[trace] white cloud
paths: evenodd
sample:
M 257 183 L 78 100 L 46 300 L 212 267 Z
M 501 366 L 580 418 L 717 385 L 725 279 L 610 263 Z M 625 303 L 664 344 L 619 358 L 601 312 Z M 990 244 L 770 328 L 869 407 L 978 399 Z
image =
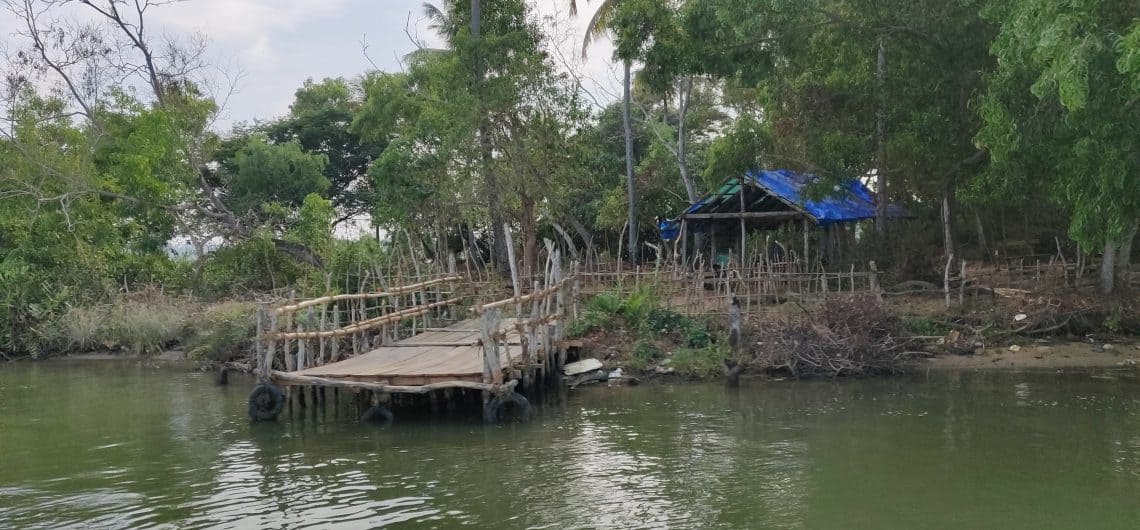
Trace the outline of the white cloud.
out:
M 294 92 L 308 78 L 341 77 L 354 78 L 373 67 L 361 48 L 366 39 L 370 59 L 381 69 L 392 71 L 400 70 L 400 58 L 415 48 L 412 37 L 438 47 L 439 39 L 428 28 L 422 13 L 423 0 L 192 0 L 154 7 L 148 14 L 152 37 L 164 33 L 177 37 L 195 33 L 207 37 L 211 62 L 231 71 L 234 65 L 243 73 L 238 92 L 229 99 L 224 117 L 218 125 L 224 129 L 234 122 L 273 118 L 287 112 Z M 620 73 L 611 63 L 612 45 L 603 38 L 590 47 L 588 60 L 581 60 L 581 40 L 588 20 L 598 3 L 579 0 L 579 17 L 569 18 L 568 0 L 530 0 L 554 47 L 551 55 L 561 68 L 578 76 L 589 99 L 604 105 L 620 96 Z M 16 23 L 8 13 L 0 13 L 0 32 L 6 42 Z M 69 5 L 65 15 L 86 18 L 90 16 L 85 8 Z

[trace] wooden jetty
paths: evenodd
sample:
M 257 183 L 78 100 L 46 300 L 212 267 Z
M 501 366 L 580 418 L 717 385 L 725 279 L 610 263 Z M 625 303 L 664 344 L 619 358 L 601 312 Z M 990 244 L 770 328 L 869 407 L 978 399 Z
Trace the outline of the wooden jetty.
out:
M 566 361 L 565 329 L 577 308 L 577 274 L 563 275 L 557 249 L 549 258 L 543 283 L 535 282 L 525 295 L 515 282 L 515 296 L 486 303 L 475 301 L 462 276 L 451 275 L 374 292 L 328 296 L 276 305 L 263 305 L 259 310 L 256 372 L 259 383 L 249 398 L 250 417 L 256 420 L 274 419 L 297 387 L 348 389 L 371 405 L 366 416 L 392 418 L 392 414 L 380 404 L 393 394 L 425 394 L 454 388 L 483 392 L 485 418 L 492 422 L 502 418 L 504 410 L 513 406 L 529 412 L 529 402 L 519 393 L 556 376 Z M 303 404 L 304 391 L 297 391 Z

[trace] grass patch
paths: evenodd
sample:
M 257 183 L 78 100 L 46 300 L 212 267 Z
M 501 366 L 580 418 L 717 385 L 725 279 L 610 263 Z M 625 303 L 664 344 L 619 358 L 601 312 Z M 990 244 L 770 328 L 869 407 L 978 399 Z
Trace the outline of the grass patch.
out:
M 112 304 L 89 307 L 71 307 L 42 330 L 47 343 L 56 349 L 66 351 L 118 350 L 137 355 L 153 355 L 180 341 L 193 307 L 189 304 L 167 298 L 154 301 L 137 301 L 123 300 Z
M 730 356 L 727 348 L 719 344 L 713 344 L 703 348 L 684 348 L 676 352 L 671 358 L 670 366 L 674 368 L 677 374 L 691 379 L 706 379 L 716 377 L 721 374 L 724 360 Z
M 952 328 L 931 320 L 925 318 L 914 316 L 910 316 L 902 318 L 900 323 L 903 329 L 909 334 L 913 336 L 946 336 L 952 329 Z

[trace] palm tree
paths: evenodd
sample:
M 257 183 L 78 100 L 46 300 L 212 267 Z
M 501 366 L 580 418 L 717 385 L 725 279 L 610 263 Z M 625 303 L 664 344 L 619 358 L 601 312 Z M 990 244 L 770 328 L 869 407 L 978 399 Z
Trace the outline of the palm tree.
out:
M 623 122 L 626 157 L 626 169 L 628 200 L 628 249 L 631 260 L 636 264 L 638 253 L 637 241 L 638 237 L 636 209 L 636 193 L 634 175 L 633 150 L 633 136 L 631 120 L 631 76 L 632 58 L 623 56 Z M 590 20 L 582 43 L 582 56 L 586 57 L 588 48 L 592 41 L 607 32 L 617 11 L 620 0 L 603 0 Z M 570 0 L 570 11 L 573 16 L 577 11 L 576 0 Z

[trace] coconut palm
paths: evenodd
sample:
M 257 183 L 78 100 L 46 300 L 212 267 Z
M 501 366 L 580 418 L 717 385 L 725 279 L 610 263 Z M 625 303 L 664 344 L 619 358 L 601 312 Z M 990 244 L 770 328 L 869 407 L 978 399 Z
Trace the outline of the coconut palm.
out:
M 631 75 L 632 57 L 623 57 L 623 122 L 626 157 L 626 169 L 628 200 L 628 248 L 631 261 L 637 262 L 638 250 L 637 241 L 638 237 L 636 209 L 636 193 L 634 177 L 633 148 L 633 136 L 631 120 Z M 616 13 L 620 0 L 603 0 L 590 20 L 583 38 L 582 54 L 585 58 L 591 42 L 608 31 Z M 570 0 L 570 10 L 572 15 L 577 13 L 576 0 Z

